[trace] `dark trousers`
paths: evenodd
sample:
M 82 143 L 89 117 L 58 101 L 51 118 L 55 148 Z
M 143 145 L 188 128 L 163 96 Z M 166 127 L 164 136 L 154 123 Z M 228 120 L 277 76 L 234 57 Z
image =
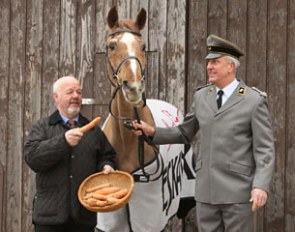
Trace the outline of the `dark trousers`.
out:
M 59 225 L 41 225 L 35 224 L 35 232 L 94 232 L 95 230 L 95 226 L 91 226 L 79 223 L 76 222 L 71 219 L 69 219 L 65 224 Z

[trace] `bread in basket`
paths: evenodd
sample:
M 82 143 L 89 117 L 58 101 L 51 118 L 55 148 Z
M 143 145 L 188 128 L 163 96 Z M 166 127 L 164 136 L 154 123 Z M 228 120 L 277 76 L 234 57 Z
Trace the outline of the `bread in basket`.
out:
M 114 171 L 108 174 L 105 174 L 101 172 L 93 174 L 86 178 L 81 184 L 78 191 L 78 198 L 81 204 L 87 209 L 93 212 L 107 212 L 114 211 L 120 208 L 124 205 L 127 204 L 131 196 L 134 186 L 134 182 L 133 178 L 129 173 L 121 171 Z

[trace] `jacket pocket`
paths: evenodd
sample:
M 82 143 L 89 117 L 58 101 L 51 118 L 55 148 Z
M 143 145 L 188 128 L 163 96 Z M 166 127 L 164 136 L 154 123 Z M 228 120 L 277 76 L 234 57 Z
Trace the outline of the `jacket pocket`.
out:
M 251 166 L 243 164 L 230 162 L 229 167 L 230 171 L 244 175 L 249 176 L 251 176 L 252 172 L 252 170 Z
M 57 205 L 57 197 L 54 190 L 48 189 L 47 191 L 43 191 L 35 195 L 33 203 L 33 219 L 38 220 L 38 218 L 43 217 L 48 217 L 55 216 L 58 214 Z

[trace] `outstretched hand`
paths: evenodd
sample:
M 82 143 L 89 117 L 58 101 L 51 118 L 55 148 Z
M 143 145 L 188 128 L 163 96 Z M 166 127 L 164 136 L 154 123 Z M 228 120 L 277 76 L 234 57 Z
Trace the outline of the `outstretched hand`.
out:
M 103 173 L 106 174 L 108 174 L 114 171 L 114 170 L 110 165 L 106 164 L 107 165 L 104 165 L 103 169 Z
M 132 124 L 132 125 L 134 129 L 135 130 L 132 130 L 135 135 L 139 136 L 144 134 L 146 136 L 154 136 L 155 132 L 155 128 L 152 126 L 143 121 L 142 120 L 139 124 L 137 121 L 133 121 Z

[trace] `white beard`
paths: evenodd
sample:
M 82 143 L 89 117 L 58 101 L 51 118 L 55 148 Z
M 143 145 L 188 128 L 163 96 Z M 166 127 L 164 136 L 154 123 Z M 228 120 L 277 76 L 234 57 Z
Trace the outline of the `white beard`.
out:
M 67 110 L 68 114 L 73 115 L 75 115 L 79 113 L 80 111 L 80 107 L 78 108 L 68 108 Z

